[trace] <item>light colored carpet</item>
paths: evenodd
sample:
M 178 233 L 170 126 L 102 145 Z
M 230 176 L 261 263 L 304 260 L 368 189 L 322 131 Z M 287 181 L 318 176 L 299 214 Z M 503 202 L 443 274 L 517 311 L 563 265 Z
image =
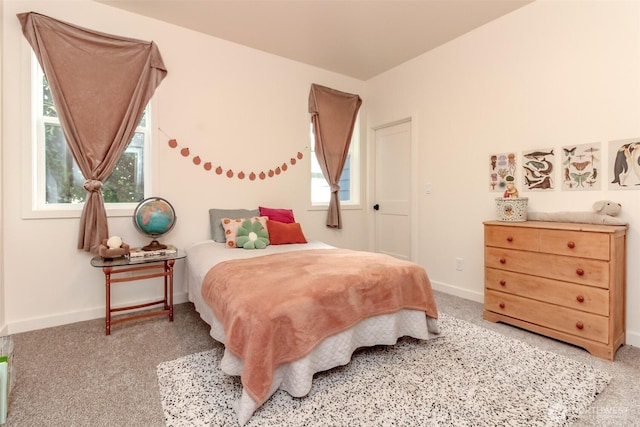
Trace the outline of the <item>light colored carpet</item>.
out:
M 311 392 L 305 398 L 294 398 L 282 391 L 277 392 L 255 414 L 245 426 L 417 426 L 432 425 L 463 426 L 564 426 L 576 420 L 605 388 L 611 379 L 610 375 L 577 361 L 538 348 L 450 316 L 442 315 L 441 321 L 444 337 L 426 342 L 403 337 L 396 346 L 381 346 L 357 352 L 348 365 L 315 375 Z M 167 427 L 238 425 L 233 405 L 241 392 L 240 379 L 223 374 L 219 368 L 223 348 L 219 347 L 159 364 L 157 370 L 159 388 Z

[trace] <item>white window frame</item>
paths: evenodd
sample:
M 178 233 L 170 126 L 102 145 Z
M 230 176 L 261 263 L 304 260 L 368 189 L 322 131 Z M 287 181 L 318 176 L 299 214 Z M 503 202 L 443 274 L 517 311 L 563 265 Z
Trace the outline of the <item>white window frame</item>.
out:
M 340 201 L 340 207 L 346 209 L 360 209 L 362 205 L 361 198 L 361 189 L 362 181 L 361 177 L 362 163 L 363 158 L 361 149 L 362 145 L 360 135 L 360 115 L 358 114 L 354 127 L 349 149 L 350 161 L 350 173 L 349 177 L 350 187 L 350 200 L 346 201 Z M 309 210 L 325 210 L 328 206 L 330 202 L 313 202 L 313 180 L 312 176 L 314 163 L 317 161 L 314 149 L 314 141 L 313 126 L 311 123 L 310 128 L 310 154 L 309 189 L 310 193 L 309 200 Z
M 45 118 L 42 114 L 42 71 L 39 63 L 31 48 L 27 44 L 28 53 L 22 56 L 27 58 L 23 64 L 23 68 L 30 71 L 24 74 L 23 92 L 30 95 L 25 98 L 31 101 L 24 103 L 25 131 L 25 140 L 30 142 L 23 144 L 22 163 L 22 218 L 27 219 L 62 218 L 80 218 L 85 203 L 46 203 L 44 132 L 44 122 L 52 122 L 50 118 Z M 156 163 L 155 154 L 152 146 L 157 137 L 156 126 L 153 126 L 154 113 L 157 109 L 157 101 L 153 98 L 149 104 L 146 120 L 146 128 L 139 128 L 135 131 L 145 133 L 144 152 L 144 198 L 150 197 L 153 193 L 152 186 L 155 176 L 152 165 Z M 108 217 L 123 217 L 132 215 L 138 203 L 105 203 L 105 207 Z

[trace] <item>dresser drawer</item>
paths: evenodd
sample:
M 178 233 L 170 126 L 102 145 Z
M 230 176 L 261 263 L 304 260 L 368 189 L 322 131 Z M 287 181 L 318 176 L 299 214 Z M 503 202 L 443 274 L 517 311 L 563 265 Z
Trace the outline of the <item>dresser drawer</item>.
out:
M 538 253 L 519 251 L 499 248 L 485 247 L 485 266 L 487 267 L 554 279 L 575 283 L 594 286 L 606 289 L 609 287 L 609 263 L 605 261 Z
M 608 343 L 608 318 L 547 303 L 532 300 L 505 293 L 489 290 L 485 291 L 485 309 L 491 311 L 541 326 L 602 343 Z
M 609 316 L 609 292 L 604 289 L 565 282 L 490 268 L 485 268 L 485 284 L 486 288 L 557 305 L 605 316 Z
M 572 231 L 546 230 L 540 230 L 539 252 L 571 256 L 604 260 L 609 260 L 609 255 L 610 251 L 609 244 L 609 236 L 602 233 L 595 233 Z
M 529 228 L 521 228 L 510 226 L 485 226 L 485 245 L 489 246 L 506 248 L 533 251 L 538 251 L 538 230 Z

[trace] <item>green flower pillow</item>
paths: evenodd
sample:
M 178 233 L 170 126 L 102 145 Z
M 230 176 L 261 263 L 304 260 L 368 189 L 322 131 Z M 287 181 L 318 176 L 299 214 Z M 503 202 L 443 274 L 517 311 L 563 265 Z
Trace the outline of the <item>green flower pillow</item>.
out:
M 236 236 L 236 245 L 245 249 L 263 249 L 270 244 L 267 230 L 263 226 L 259 221 L 252 222 L 251 220 L 245 220 L 240 228 L 238 228 Z
M 256 217 L 238 218 L 222 218 L 220 222 L 223 228 L 225 237 L 226 243 L 227 248 L 234 248 L 243 247 L 236 244 L 237 232 L 238 230 L 247 219 L 252 222 L 259 222 L 266 231 L 267 229 L 267 222 L 268 218 L 266 217 L 254 216 Z

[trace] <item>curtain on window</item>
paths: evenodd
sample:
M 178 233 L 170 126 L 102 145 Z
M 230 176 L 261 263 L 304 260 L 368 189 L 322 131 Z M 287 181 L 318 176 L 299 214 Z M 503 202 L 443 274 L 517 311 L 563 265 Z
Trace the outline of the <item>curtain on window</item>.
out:
M 85 179 L 84 187 L 87 195 L 80 222 L 78 249 L 96 252 L 101 241 L 108 236 L 108 223 L 101 190 L 102 183 L 111 173 L 132 137 L 145 109 L 155 90 L 167 74 L 160 52 L 154 43 L 101 33 L 62 22 L 46 16 L 31 12 L 17 15 L 24 35 L 32 47 L 48 80 L 62 128 L 70 149 Z
M 309 109 L 313 126 L 315 141 L 315 153 L 319 164 L 325 178 L 329 184 L 331 193 L 326 223 L 327 227 L 342 229 L 339 195 L 339 181 L 345 164 L 358 111 L 362 102 L 358 95 L 350 94 L 312 83 L 309 98 Z

